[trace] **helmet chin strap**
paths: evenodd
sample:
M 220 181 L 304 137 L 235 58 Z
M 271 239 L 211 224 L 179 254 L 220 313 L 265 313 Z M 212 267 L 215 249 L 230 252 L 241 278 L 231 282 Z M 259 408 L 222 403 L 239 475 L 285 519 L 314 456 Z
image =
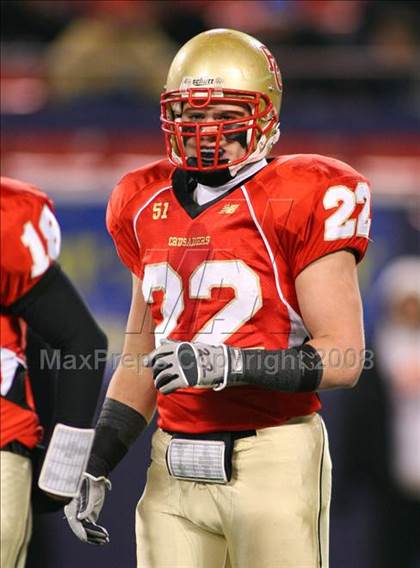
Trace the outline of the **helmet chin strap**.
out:
M 260 160 L 266 157 L 269 153 L 274 144 L 279 140 L 280 135 L 280 131 L 279 124 L 277 124 L 273 133 L 268 141 L 266 136 L 262 135 L 258 142 L 257 146 L 253 153 L 243 162 L 234 166 L 228 168 L 233 179 L 239 171 L 245 166 L 249 164 Z
M 191 178 L 198 183 L 211 187 L 215 187 L 223 185 L 233 179 L 229 171 L 229 167 L 222 170 L 206 171 L 195 171 L 191 172 Z M 214 151 L 203 149 L 201 152 L 201 160 L 204 165 L 210 165 L 214 163 L 215 154 Z M 187 164 L 190 166 L 197 167 L 198 162 L 197 157 L 191 157 L 187 159 Z M 228 164 L 228 160 L 223 158 L 223 150 L 220 150 L 219 155 L 219 164 Z
M 194 180 L 197 183 L 211 187 L 216 187 L 221 186 L 227 183 L 232 180 L 235 176 L 237 172 L 233 175 L 230 173 L 230 168 L 226 168 L 222 170 L 206 171 L 189 171 L 190 178 Z M 190 166 L 196 166 L 197 162 L 197 158 L 188 158 L 187 163 Z
M 266 157 L 269 153 L 272 147 L 278 140 L 280 136 L 280 131 L 278 124 L 267 142 L 267 136 L 262 135 L 253 153 L 243 162 L 234 166 L 228 167 L 222 170 L 206 171 L 189 171 L 190 178 L 197 183 L 211 187 L 216 187 L 224 185 L 236 177 L 239 171 L 251 163 L 256 162 Z M 225 136 L 231 141 L 237 141 L 246 151 L 247 145 L 247 135 L 244 131 L 240 133 L 228 134 Z M 197 167 L 197 157 L 191 157 L 187 159 L 187 165 Z M 228 163 L 228 160 L 220 160 L 219 163 Z M 208 156 L 208 160 L 213 162 L 213 156 Z M 207 158 L 202 154 L 202 161 L 205 162 Z

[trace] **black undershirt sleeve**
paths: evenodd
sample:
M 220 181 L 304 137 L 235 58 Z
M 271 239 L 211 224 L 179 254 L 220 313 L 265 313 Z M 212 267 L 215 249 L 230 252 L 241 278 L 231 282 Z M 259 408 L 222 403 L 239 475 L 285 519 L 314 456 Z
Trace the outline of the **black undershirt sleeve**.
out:
M 58 264 L 54 264 L 47 271 L 37 284 L 26 294 L 10 306 L 2 308 L 1 312 L 22 318 L 34 332 L 54 349 L 53 356 L 45 350 L 40 350 L 40 369 L 58 370 L 58 374 L 54 421 L 81 428 L 91 427 L 99 395 L 106 363 L 107 349 L 107 339 L 73 285 Z

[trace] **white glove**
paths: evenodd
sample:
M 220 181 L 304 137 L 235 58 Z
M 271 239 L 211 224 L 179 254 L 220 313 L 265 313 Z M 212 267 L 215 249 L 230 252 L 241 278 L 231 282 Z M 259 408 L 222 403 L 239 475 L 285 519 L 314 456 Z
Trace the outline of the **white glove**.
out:
M 109 535 L 106 529 L 96 523 L 104 502 L 106 489 L 111 490 L 111 483 L 107 478 L 103 477 L 96 478 L 85 472 L 79 495 L 73 499 L 64 509 L 65 515 L 72 531 L 81 541 L 96 545 L 103 545 L 109 543 Z
M 144 358 L 144 366 L 153 367 L 153 375 L 156 388 L 163 394 L 168 394 L 180 388 L 197 387 L 220 390 L 227 385 L 231 356 L 233 349 L 224 345 L 214 346 L 200 343 L 165 341 L 162 345 L 153 351 Z

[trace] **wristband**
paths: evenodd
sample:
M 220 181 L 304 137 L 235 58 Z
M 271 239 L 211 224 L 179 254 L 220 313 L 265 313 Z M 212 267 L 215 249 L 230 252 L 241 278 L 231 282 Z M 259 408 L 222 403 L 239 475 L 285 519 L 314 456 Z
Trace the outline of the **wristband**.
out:
M 229 348 L 230 366 L 228 384 L 243 383 L 253 384 L 272 390 L 288 392 L 311 392 L 316 391 L 322 379 L 323 367 L 321 357 L 315 348 L 309 344 L 305 344 L 299 347 L 282 350 L 242 349 Z
M 137 438 L 147 425 L 146 419 L 138 412 L 131 407 L 116 400 L 106 397 L 95 430 L 95 436 L 90 457 L 86 472 L 96 477 L 108 477 L 109 474 L 123 458 L 131 445 Z

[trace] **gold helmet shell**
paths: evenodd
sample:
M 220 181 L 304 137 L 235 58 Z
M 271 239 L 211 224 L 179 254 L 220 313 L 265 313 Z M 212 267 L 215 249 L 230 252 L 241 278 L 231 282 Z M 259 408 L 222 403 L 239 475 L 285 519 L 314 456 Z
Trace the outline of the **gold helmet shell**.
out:
M 164 91 L 161 98 L 162 110 L 161 119 L 166 138 L 169 160 L 185 169 L 211 169 L 202 167 L 189 168 L 186 163 L 182 141 L 186 128 L 182 132 L 182 123 L 180 119 L 180 111 L 183 102 L 195 103 L 198 108 L 217 102 L 226 102 L 250 105 L 251 111 L 250 119 L 246 126 L 248 145 L 246 155 L 237 163 L 241 166 L 266 156 L 279 137 L 278 122 L 282 92 L 281 74 L 275 60 L 270 52 L 261 42 L 247 34 L 229 29 L 214 29 L 202 33 L 189 40 L 178 52 L 170 67 Z M 232 163 L 223 166 L 215 163 L 213 169 L 237 165 Z

